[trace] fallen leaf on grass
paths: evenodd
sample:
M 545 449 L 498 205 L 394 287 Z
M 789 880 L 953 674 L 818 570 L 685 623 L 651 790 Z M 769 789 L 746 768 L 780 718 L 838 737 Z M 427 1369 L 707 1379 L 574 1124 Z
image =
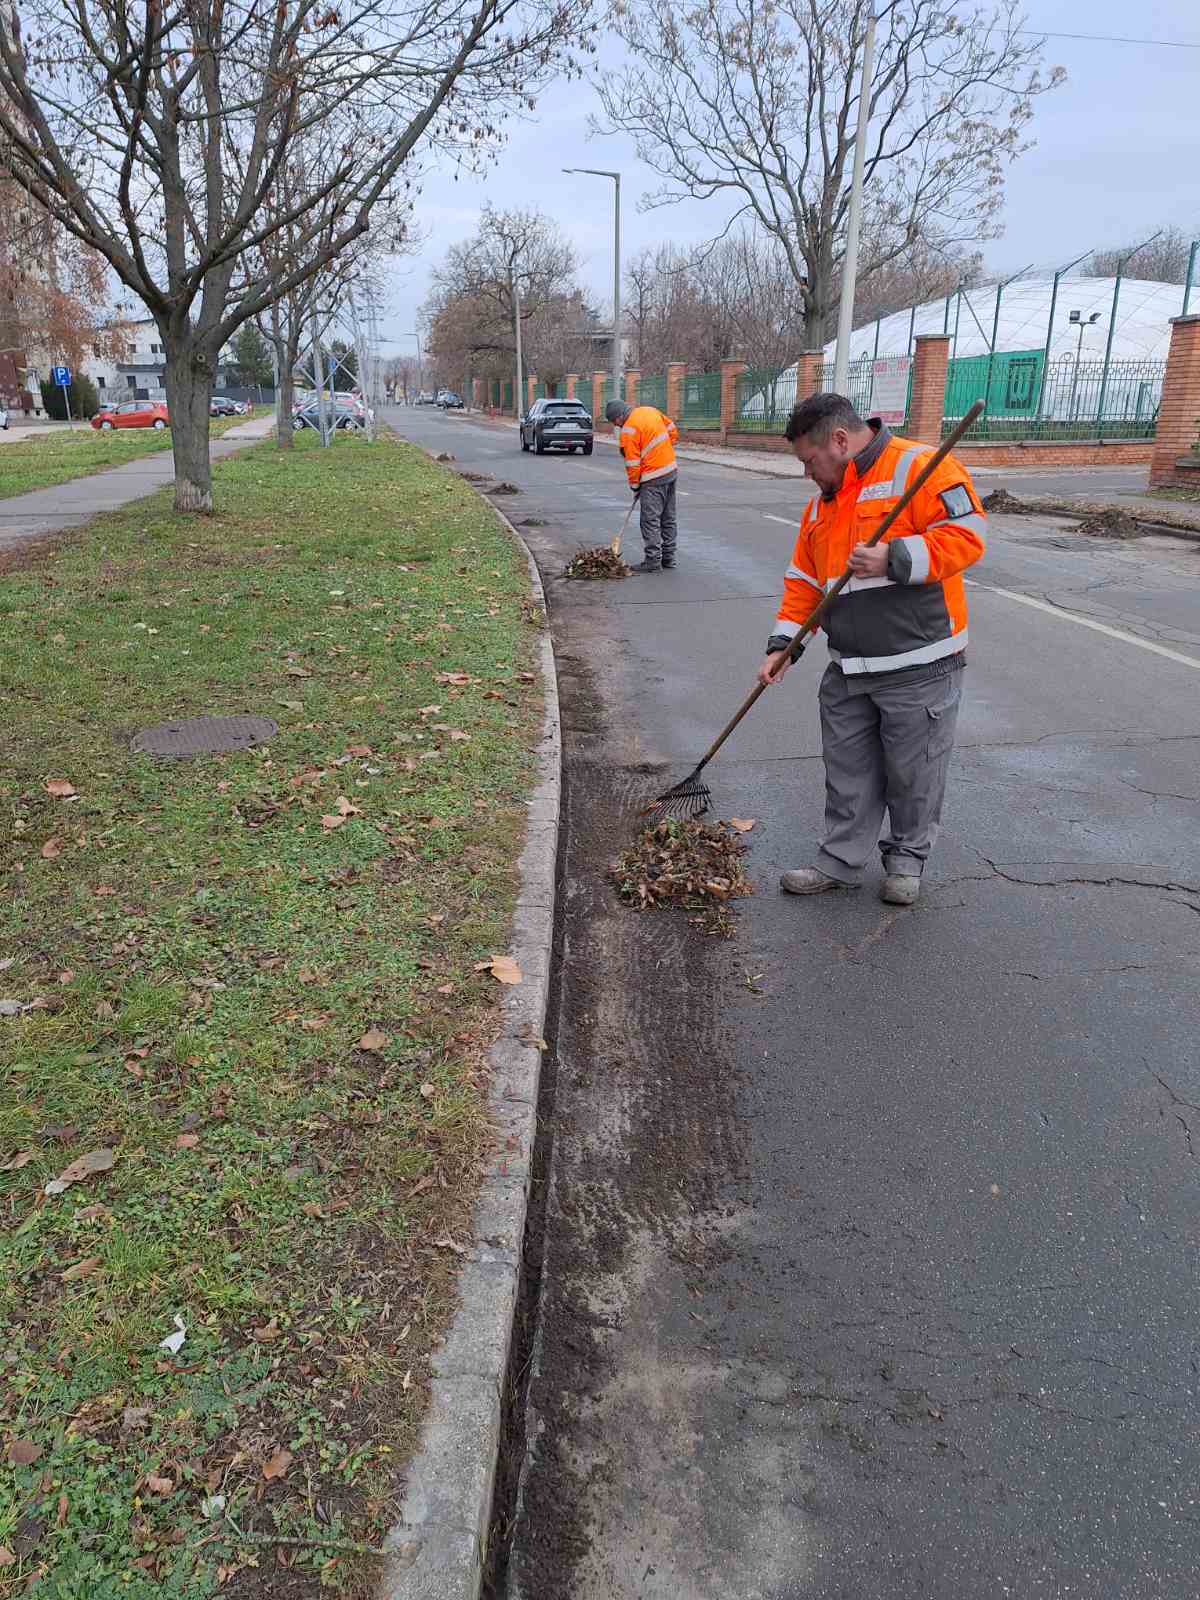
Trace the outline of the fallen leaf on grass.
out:
M 264 1326 L 251 1329 L 251 1337 L 258 1342 L 263 1343 L 270 1342 L 280 1337 L 283 1332 L 273 1318 L 270 1323 Z
M 276 703 L 288 709 L 296 711 L 303 711 L 303 702 L 276 697 Z
M 44 859 L 51 860 L 57 859 L 62 853 L 62 841 L 60 837 L 52 836 L 45 841 L 41 848 L 41 854 Z
M 74 786 L 70 781 L 65 779 L 54 778 L 46 781 L 44 786 L 47 793 L 56 798 L 68 798 L 74 796 L 77 792 Z
M 450 732 L 450 737 L 452 742 L 470 741 L 471 736 L 462 730 L 452 729 Z
M 367 1031 L 358 1041 L 358 1047 L 366 1051 L 377 1052 L 383 1049 L 389 1041 L 389 1036 L 377 1029 Z
M 322 816 L 321 820 L 322 828 L 328 832 L 341 827 L 349 819 L 344 815 L 339 815 L 327 814 Z
M 281 1479 L 285 1477 L 293 1459 L 292 1453 L 285 1450 L 278 1450 L 263 1467 L 263 1476 L 267 1481 Z
M 58 981 L 60 985 L 66 985 L 74 981 L 75 973 L 73 969 L 65 969 L 58 974 Z
M 755 825 L 757 819 L 753 819 L 730 817 L 730 826 L 740 833 L 744 833 L 752 830 Z
M 0 1165 L 0 1172 L 14 1171 L 19 1170 L 28 1164 L 33 1158 L 34 1153 L 31 1149 L 17 1153 L 6 1162 Z
M 520 968 L 512 957 L 505 955 L 493 955 L 488 962 L 477 965 L 476 970 L 490 970 L 491 974 L 502 984 L 513 985 L 521 983 L 522 975 Z
M 307 669 L 296 666 L 291 666 L 286 669 L 286 675 L 290 677 L 299 678 L 309 678 L 313 674 Z
M 16 957 L 7 957 L 0 961 L 0 972 L 6 971 L 16 964 Z
M 8 1460 L 11 1465 L 27 1466 L 35 1464 L 43 1453 L 44 1446 L 31 1440 L 17 1439 L 10 1445 L 8 1453 Z
M 177 1136 L 175 1140 L 175 1147 L 178 1149 L 192 1149 L 197 1147 L 201 1141 L 199 1135 L 192 1133 L 184 1133 Z
M 370 756 L 372 753 L 371 747 L 364 744 L 351 745 L 346 747 L 346 753 L 350 756 L 360 758 Z
M 115 887 L 105 884 L 100 884 L 93 890 L 93 894 L 98 897 L 105 896 L 111 896 L 117 893 Z
M 466 1247 L 447 1237 L 434 1241 L 435 1248 L 445 1248 L 450 1250 L 459 1255 L 465 1255 L 467 1252 Z
M 452 672 L 439 672 L 436 676 L 437 683 L 461 686 L 469 685 L 471 681 L 470 674 L 459 671 Z
M 431 1100 L 436 1093 L 436 1086 L 430 1082 L 422 1084 L 419 1091 L 422 1097 Z
M 115 1165 L 115 1152 L 110 1148 L 102 1148 L 90 1152 L 78 1158 L 60 1173 L 57 1179 L 45 1185 L 44 1192 L 47 1196 L 60 1194 L 73 1184 L 95 1175 L 109 1171 Z
M 111 1215 L 109 1208 L 102 1204 L 94 1204 L 83 1208 L 75 1213 L 75 1219 L 84 1221 L 101 1219 Z
M 13 1552 L 6 1546 L 0 1545 L 0 1569 L 16 1564 L 17 1558 Z
M 75 1281 L 91 1274 L 100 1265 L 101 1257 L 96 1256 L 79 1261 L 62 1274 L 62 1282 Z
M 154 1493 L 164 1495 L 173 1492 L 175 1480 L 149 1473 L 146 1480 L 148 1488 Z

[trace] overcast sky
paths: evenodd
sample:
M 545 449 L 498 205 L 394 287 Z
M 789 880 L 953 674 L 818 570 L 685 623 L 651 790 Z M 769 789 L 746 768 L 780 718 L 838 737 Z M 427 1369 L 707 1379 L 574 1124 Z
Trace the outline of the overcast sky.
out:
M 1037 145 L 1009 169 L 1004 215 L 1005 235 L 985 248 L 988 265 L 1015 271 L 1029 262 L 1054 267 L 1090 248 L 1119 244 L 1170 219 L 1186 230 L 1200 226 L 1200 169 L 1196 161 L 1200 66 L 1200 51 L 1050 37 L 1045 61 L 1067 68 L 1067 84 L 1038 101 L 1032 129 Z M 429 269 L 449 247 L 473 233 L 485 199 L 497 206 L 534 206 L 558 221 L 581 257 L 583 282 L 598 304 L 612 301 L 612 183 L 607 179 L 564 176 L 560 168 L 577 164 L 622 170 L 622 255 L 665 240 L 700 241 L 717 234 L 727 213 L 718 201 L 689 203 L 641 215 L 636 202 L 656 181 L 627 138 L 590 138 L 587 117 L 597 104 L 590 86 L 575 84 L 550 90 L 527 122 L 509 124 L 509 138 L 494 169 L 483 180 L 430 176 L 417 215 L 428 236 L 419 256 L 399 264 L 390 281 L 385 354 L 412 351 L 417 308 L 428 292 Z M 1030 26 L 1048 33 L 1083 33 L 1184 41 L 1200 46 L 1198 0 L 1087 0 L 1027 0 Z M 602 61 L 619 62 L 619 50 L 611 40 L 600 48 Z

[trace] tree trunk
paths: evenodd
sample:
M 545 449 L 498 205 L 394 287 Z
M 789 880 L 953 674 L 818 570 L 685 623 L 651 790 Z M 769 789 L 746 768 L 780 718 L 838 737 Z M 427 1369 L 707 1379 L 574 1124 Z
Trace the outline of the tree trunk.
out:
M 211 468 L 209 451 L 210 405 L 213 389 L 213 368 L 205 353 L 189 340 L 175 342 L 167 340 L 166 382 L 175 472 L 175 511 L 205 514 L 212 511 Z
M 279 450 L 291 450 L 293 446 L 292 411 L 294 391 L 294 370 L 296 354 L 292 341 L 282 338 L 275 343 L 278 374 L 276 445 Z

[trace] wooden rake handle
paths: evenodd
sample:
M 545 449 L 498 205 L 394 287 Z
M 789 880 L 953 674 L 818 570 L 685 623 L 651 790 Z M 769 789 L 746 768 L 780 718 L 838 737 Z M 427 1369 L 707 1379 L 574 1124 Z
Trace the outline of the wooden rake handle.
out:
M 866 545 L 873 546 L 886 534 L 928 479 L 985 409 L 985 402 L 978 398 L 932 456 L 881 523 Z M 848 565 L 832 588 L 826 593 L 809 614 L 788 647 L 790 663 L 794 663 L 804 651 L 806 637 L 815 631 L 835 600 L 850 580 L 852 572 Z M 710 761 L 769 685 L 758 682 L 738 710 L 700 760 L 697 773 Z
M 634 507 L 638 503 L 636 498 L 631 501 L 620 530 L 610 546 L 613 556 L 619 556 L 624 535 L 629 523 Z

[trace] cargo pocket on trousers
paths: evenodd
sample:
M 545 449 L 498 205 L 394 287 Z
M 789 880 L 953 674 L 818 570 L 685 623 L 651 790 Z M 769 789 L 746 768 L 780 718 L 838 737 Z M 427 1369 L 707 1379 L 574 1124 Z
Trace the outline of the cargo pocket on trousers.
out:
M 952 748 L 957 717 L 958 703 L 956 697 L 941 707 L 926 707 L 928 725 L 927 736 L 926 759 L 931 762 L 944 758 Z

